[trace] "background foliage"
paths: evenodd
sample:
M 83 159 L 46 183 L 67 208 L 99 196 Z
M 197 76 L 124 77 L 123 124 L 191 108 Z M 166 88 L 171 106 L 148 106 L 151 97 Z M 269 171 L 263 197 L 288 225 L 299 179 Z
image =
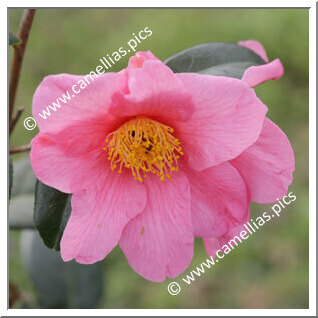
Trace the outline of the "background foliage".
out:
M 184 286 L 179 296 L 172 296 L 165 290 L 170 280 L 160 284 L 147 281 L 136 274 L 129 266 L 122 252 L 117 248 L 101 263 L 103 270 L 104 293 L 98 305 L 99 308 L 308 308 L 308 98 L 308 10 L 300 9 L 225 9 L 86 9 L 45 10 L 39 9 L 36 13 L 27 48 L 17 97 L 16 106 L 24 105 L 27 109 L 15 130 L 10 142 L 11 147 L 28 143 L 38 131 L 27 131 L 23 126 L 23 119 L 31 114 L 31 106 L 33 93 L 45 75 L 61 73 L 86 74 L 97 66 L 99 58 L 116 50 L 132 38 L 132 34 L 148 26 L 154 33 L 138 46 L 138 50 L 150 50 L 162 60 L 188 47 L 207 42 L 236 42 L 248 39 L 255 39 L 263 43 L 271 60 L 279 56 L 285 66 L 285 74 L 282 79 L 265 83 L 256 89 L 259 96 L 269 108 L 268 116 L 283 129 L 291 141 L 296 157 L 296 170 L 290 190 L 296 194 L 297 200 L 283 211 L 280 217 L 267 224 L 219 263 L 188 287 Z M 21 256 L 19 244 L 21 232 L 11 230 L 9 236 L 9 277 L 31 301 L 35 298 L 34 283 L 27 272 Z M 200 264 L 206 257 L 201 241 L 197 240 L 193 262 L 185 274 Z M 9 30 L 17 34 L 22 10 L 9 9 Z M 251 214 L 254 219 L 269 207 L 252 204 Z M 128 59 L 126 55 L 111 69 L 119 70 L 126 66 Z M 14 163 L 23 155 L 14 155 Z M 10 48 L 9 59 L 12 53 Z

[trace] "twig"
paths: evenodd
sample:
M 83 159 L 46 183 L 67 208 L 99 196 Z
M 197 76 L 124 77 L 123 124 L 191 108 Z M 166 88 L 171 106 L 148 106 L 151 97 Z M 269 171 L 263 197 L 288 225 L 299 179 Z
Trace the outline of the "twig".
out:
M 14 154 L 22 152 L 29 151 L 31 149 L 31 145 L 25 145 L 23 146 L 13 147 L 9 149 L 9 153 L 12 154 Z
M 20 293 L 16 285 L 15 285 L 9 281 L 9 308 L 12 308 L 14 303 L 20 298 Z
M 10 135 L 13 130 L 21 115 L 25 109 L 24 107 L 20 107 L 20 109 L 19 107 L 15 115 L 12 119 L 11 125 L 9 131 L 9 133 Z
M 25 9 L 22 17 L 20 26 L 19 37 L 21 41 L 19 44 L 12 46 L 14 47 L 14 51 L 10 76 L 9 91 L 9 132 L 12 132 L 12 118 L 15 100 L 20 74 L 21 69 L 25 50 L 28 39 L 29 33 L 32 25 L 33 19 L 35 13 L 35 9 Z

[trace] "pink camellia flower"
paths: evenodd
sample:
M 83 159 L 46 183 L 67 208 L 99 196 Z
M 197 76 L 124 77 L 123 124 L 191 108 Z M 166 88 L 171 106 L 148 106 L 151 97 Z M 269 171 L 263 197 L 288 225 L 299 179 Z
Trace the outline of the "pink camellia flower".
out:
M 194 237 L 209 238 L 221 238 L 248 219 L 250 199 L 257 202 L 271 202 L 285 194 L 288 186 L 291 182 L 294 165 L 293 153 L 287 138 L 279 128 L 265 117 L 268 108 L 257 98 L 251 83 L 233 78 L 185 73 L 175 74 L 150 52 L 140 52 L 130 59 L 128 68 L 119 72 L 100 75 L 90 86 L 45 120 L 38 115 L 41 110 L 83 77 L 63 74 L 46 77 L 36 90 L 33 101 L 33 113 L 41 132 L 32 140 L 31 161 L 36 177 L 44 183 L 66 193 L 72 193 L 72 212 L 61 241 L 61 255 L 64 261 L 75 260 L 80 263 L 89 264 L 101 260 L 119 243 L 131 267 L 142 276 L 150 280 L 159 282 L 168 277 L 176 277 L 188 267 L 193 256 Z M 262 71 L 264 81 L 274 75 Z

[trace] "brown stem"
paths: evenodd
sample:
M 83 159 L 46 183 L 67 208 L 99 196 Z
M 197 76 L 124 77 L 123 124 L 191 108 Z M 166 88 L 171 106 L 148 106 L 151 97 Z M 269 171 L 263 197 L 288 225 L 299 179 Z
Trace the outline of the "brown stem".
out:
M 20 26 L 19 37 L 21 41 L 19 44 L 13 46 L 14 48 L 14 52 L 12 62 L 12 66 L 10 75 L 9 92 L 9 132 L 12 132 L 12 118 L 15 100 L 20 74 L 21 69 L 25 50 L 30 30 L 32 25 L 33 19 L 35 13 L 35 9 L 25 9 L 22 16 Z
M 31 149 L 31 145 L 25 145 L 23 146 L 13 147 L 9 149 L 9 153 L 12 154 L 14 154 L 22 152 L 29 151 Z
M 24 107 L 19 107 L 15 115 L 12 119 L 11 125 L 9 129 L 9 134 L 11 134 L 13 130 L 21 115 L 25 109 Z
M 15 285 L 9 281 L 9 308 L 12 308 L 14 303 L 18 300 L 20 299 L 20 293 L 16 285 Z

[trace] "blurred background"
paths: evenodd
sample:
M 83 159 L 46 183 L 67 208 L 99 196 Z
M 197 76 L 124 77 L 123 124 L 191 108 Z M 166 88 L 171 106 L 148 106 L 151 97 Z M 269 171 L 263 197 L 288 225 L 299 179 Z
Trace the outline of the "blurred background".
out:
M 15 299 L 14 308 L 60 308 L 64 307 L 131 308 L 308 308 L 308 114 L 308 45 L 308 10 L 302 9 L 87 9 L 40 9 L 36 12 L 25 55 L 15 108 L 25 105 L 26 109 L 10 140 L 10 147 L 29 143 L 39 130 L 27 131 L 23 125 L 23 119 L 31 115 L 32 96 L 44 76 L 59 73 L 86 74 L 97 67 L 101 57 L 112 53 L 132 38 L 132 33 L 136 33 L 148 26 L 153 34 L 138 45 L 138 50 L 149 50 L 162 60 L 186 48 L 207 42 L 236 42 L 253 38 L 263 44 L 271 61 L 278 56 L 286 69 L 283 78 L 265 83 L 255 89 L 257 94 L 269 108 L 268 117 L 281 127 L 291 141 L 296 157 L 296 169 L 293 182 L 289 190 L 296 194 L 297 200 L 283 210 L 280 218 L 273 219 L 242 244 L 189 286 L 182 284 L 183 289 L 179 295 L 173 296 L 167 292 L 167 286 L 171 280 L 161 283 L 153 283 L 142 278 L 131 269 L 120 249 L 116 247 L 104 261 L 90 267 L 73 264 L 63 265 L 58 253 L 47 249 L 33 231 L 12 229 L 9 234 L 9 275 L 12 295 Z M 12 155 L 16 175 L 22 175 L 22 181 L 14 185 L 11 202 L 21 213 L 32 214 L 34 178 L 29 167 L 27 154 Z M 196 240 L 195 253 L 191 266 L 174 281 L 178 281 L 207 258 L 201 240 Z M 22 13 L 21 9 L 9 9 L 9 30 L 17 35 Z M 252 204 L 251 215 L 253 219 L 268 210 L 269 206 Z M 112 67 L 113 72 L 126 67 L 130 53 Z M 20 195 L 29 197 L 30 206 L 18 204 Z M 9 48 L 9 62 L 12 57 L 12 48 Z

